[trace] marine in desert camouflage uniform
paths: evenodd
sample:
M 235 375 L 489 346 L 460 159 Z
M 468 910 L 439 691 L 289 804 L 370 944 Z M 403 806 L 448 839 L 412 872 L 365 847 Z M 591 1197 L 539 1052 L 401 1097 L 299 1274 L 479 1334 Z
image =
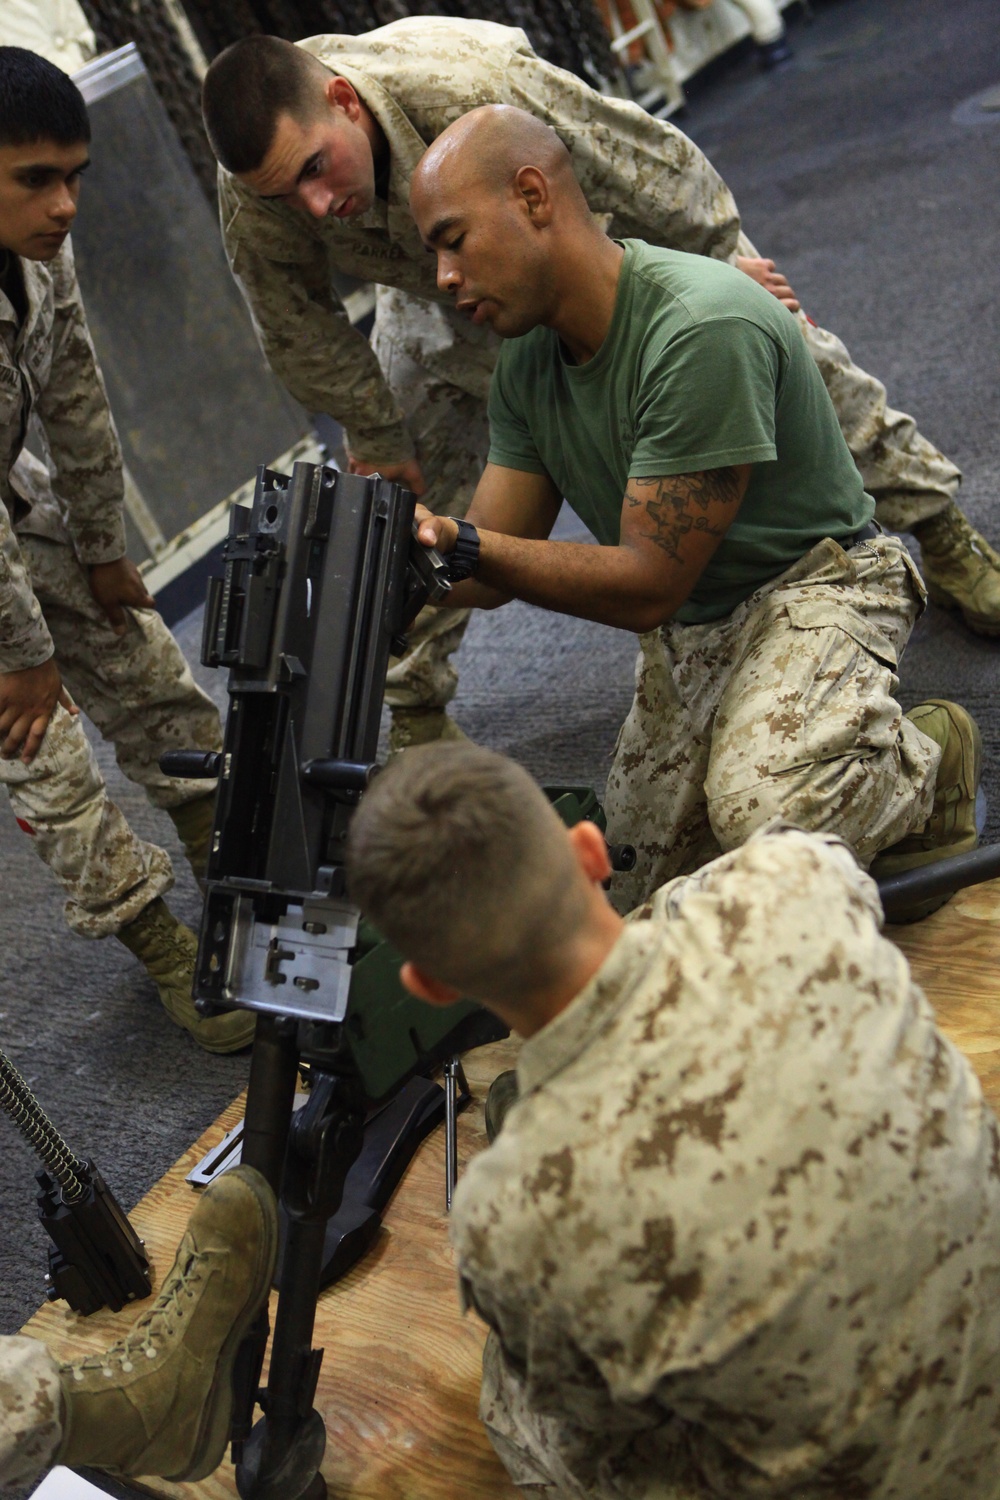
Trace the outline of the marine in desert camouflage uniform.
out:
M 2 47 L 0 74 L 8 118 L 0 122 L 0 734 L 3 744 L 0 773 L 22 832 L 64 886 L 68 925 L 85 936 L 117 935 L 144 963 L 170 1016 L 213 1051 L 246 1045 L 252 1024 L 245 1016 L 202 1020 L 189 995 L 196 943 L 193 934 L 173 917 L 161 898 L 174 882 L 166 851 L 137 837 L 109 795 L 67 689 L 114 745 L 119 765 L 175 823 L 197 874 L 203 873 L 212 821 L 213 793 L 202 781 L 173 780 L 160 773 L 157 757 L 169 747 L 220 748 L 219 712 L 199 687 L 125 552 L 122 456 L 81 302 L 68 235 L 87 152 L 86 113 L 76 87 L 52 64 L 20 48 Z M 46 457 L 45 465 L 24 447 L 30 426 Z M 42 126 L 65 137 L 35 137 L 29 123 L 40 117 Z
M 504 340 L 490 389 L 490 459 L 464 523 L 417 508 L 420 540 L 441 550 L 452 565 L 453 603 L 496 609 L 512 599 L 641 633 L 634 705 L 619 735 L 605 802 L 611 841 L 636 846 L 635 870 L 615 877 L 614 904 L 626 911 L 663 882 L 742 842 L 774 816 L 844 837 L 866 867 L 877 854 L 883 874 L 976 847 L 975 798 L 981 761 L 978 729 L 963 708 L 935 700 L 904 718 L 895 697 L 895 668 L 923 602 L 923 585 L 900 539 L 881 534 L 820 376 L 786 308 L 729 265 L 631 240 L 611 242 L 595 223 L 559 137 L 532 115 L 508 106 L 487 106 L 462 116 L 430 147 L 414 176 L 410 205 L 426 242 L 436 253 L 440 285 Z M 549 539 L 563 496 L 595 535 L 597 547 Z
M 994 1500 L 1000 1493 L 1000 1133 L 968 1061 L 945 1039 L 898 949 L 881 937 L 877 890 L 839 841 L 777 826 L 661 891 L 624 926 L 611 914 L 599 886 L 608 856 L 592 824 L 565 831 L 523 770 L 477 747 L 446 746 L 399 757 L 366 797 L 351 829 L 350 884 L 366 913 L 411 960 L 403 979 L 423 998 L 443 1004 L 459 990 L 487 1004 L 526 1037 L 517 1061 L 518 1096 L 494 1144 L 471 1162 L 458 1185 L 451 1220 L 464 1300 L 489 1324 L 479 1413 L 511 1477 L 526 1494 L 570 1500 L 844 1500 Z M 428 921 L 425 890 L 433 882 L 436 916 Z
M 521 30 L 488 23 L 419 16 L 358 36 L 317 36 L 298 44 L 349 85 L 371 123 L 378 179 L 375 199 L 366 201 L 349 169 L 339 165 L 332 135 L 321 163 L 302 172 L 325 128 L 309 120 L 291 156 L 270 147 L 258 171 L 239 160 L 255 108 L 237 101 L 258 96 L 244 85 L 262 39 L 249 39 L 215 59 L 206 82 L 206 122 L 218 156 L 237 171 L 220 173 L 220 214 L 227 253 L 273 371 L 309 410 L 329 412 L 345 426 L 347 446 L 357 465 L 414 484 L 414 474 L 427 477 L 423 501 L 437 513 L 463 514 L 482 466 L 486 445 L 483 404 L 497 350 L 488 329 L 471 329 L 446 303 L 407 211 L 410 178 L 424 150 L 456 117 L 482 103 L 510 103 L 553 125 L 569 151 L 588 202 L 614 235 L 744 263 L 776 289 L 787 285 L 770 274 L 743 233 L 733 198 L 700 150 L 671 123 L 652 118 L 631 102 L 601 96 L 584 82 L 536 57 Z M 854 365 L 842 343 L 798 313 L 800 327 L 832 397 L 846 440 L 885 527 L 918 532 L 933 595 L 962 609 L 973 628 L 1000 633 L 1000 559 L 970 529 L 954 502 L 960 471 L 920 434 L 909 417 L 887 406 L 884 386 Z M 411 636 L 411 654 L 389 673 L 399 741 L 418 733 L 419 710 L 431 710 L 425 734 L 447 725 L 441 710 L 455 692 L 456 675 L 447 658 L 461 637 L 465 617 L 425 616 Z M 378 284 L 371 349 L 350 323 L 331 282 L 335 270 Z

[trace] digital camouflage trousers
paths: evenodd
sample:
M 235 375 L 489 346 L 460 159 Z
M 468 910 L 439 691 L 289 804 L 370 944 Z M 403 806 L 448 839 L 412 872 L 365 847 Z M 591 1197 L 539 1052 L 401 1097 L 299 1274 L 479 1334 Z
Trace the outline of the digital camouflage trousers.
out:
M 23 1336 L 0 1336 L 0 1489 L 34 1482 L 52 1462 L 62 1437 L 61 1397 L 58 1367 L 44 1344 Z
M 837 835 L 849 843 L 862 865 L 925 821 L 931 809 L 939 748 L 906 719 L 894 696 L 898 683 L 895 669 L 924 600 L 923 585 L 901 541 L 886 535 L 845 550 L 828 538 L 720 621 L 697 625 L 671 623 L 640 638 L 634 703 L 619 733 L 605 799 L 609 842 L 635 845 L 636 869 L 613 877 L 611 898 L 620 912 L 631 910 L 664 882 L 746 842 L 750 834 L 777 816 L 803 829 Z
M 126 635 L 117 638 L 90 593 L 87 577 L 68 545 L 32 535 L 20 535 L 19 543 L 54 643 L 56 661 L 69 694 L 113 746 L 122 773 L 142 787 L 155 807 L 172 809 L 212 792 L 214 782 L 168 778 L 159 770 L 159 755 L 172 748 L 221 749 L 220 715 L 209 697 L 197 686 L 177 643 L 156 611 L 129 611 Z M 93 938 L 115 933 L 174 883 L 167 852 L 137 837 L 111 798 L 80 720 L 57 706 L 38 754 L 27 767 L 19 760 L 0 760 L 0 782 L 6 785 L 17 822 L 65 889 L 67 922 L 74 931 Z

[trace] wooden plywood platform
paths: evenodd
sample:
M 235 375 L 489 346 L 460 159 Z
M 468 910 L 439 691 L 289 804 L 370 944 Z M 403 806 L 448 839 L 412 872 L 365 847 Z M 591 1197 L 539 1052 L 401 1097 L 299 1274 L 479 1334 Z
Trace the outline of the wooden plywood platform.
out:
M 320 1295 L 314 1344 L 325 1349 L 316 1401 L 329 1437 L 323 1468 L 332 1500 L 516 1500 L 519 1492 L 511 1485 L 476 1417 L 484 1328 L 475 1316 L 460 1317 L 444 1202 L 444 1131 L 438 1128 L 420 1148 L 387 1211 L 377 1246 L 346 1278 Z M 197 1197 L 184 1179 L 191 1167 L 243 1116 L 242 1096 L 201 1137 L 129 1215 L 155 1261 L 156 1289 L 168 1268 Z M 22 1331 L 46 1342 L 61 1360 L 100 1350 L 121 1336 L 126 1315 L 105 1311 L 83 1319 L 60 1303 L 44 1306 Z M 513 1040 L 471 1053 L 464 1062 L 475 1100 L 459 1118 L 459 1169 L 486 1144 L 482 1105 L 487 1086 L 501 1069 L 512 1066 L 518 1045 Z M 236 1500 L 235 1475 L 227 1459 L 210 1478 L 197 1484 L 175 1484 L 152 1479 L 130 1482 L 147 1493 L 187 1500 Z
M 326 1422 L 329 1443 L 323 1469 L 333 1500 L 516 1500 L 517 1493 L 492 1451 L 476 1416 L 483 1328 L 473 1316 L 459 1317 L 444 1208 L 444 1133 L 439 1129 L 422 1147 L 391 1203 L 377 1248 L 345 1280 L 321 1295 L 315 1342 L 326 1349 L 316 1403 Z M 888 928 L 935 1006 L 942 1029 L 968 1054 L 994 1107 L 1000 1111 L 1000 885 L 999 881 L 963 892 L 937 914 L 914 926 Z M 188 1170 L 242 1115 L 242 1098 L 194 1145 L 130 1215 L 151 1250 L 159 1279 L 168 1268 L 196 1196 L 183 1180 Z M 124 1316 L 105 1312 L 83 1320 L 59 1304 L 43 1308 L 23 1330 L 44 1340 L 63 1358 L 101 1349 L 121 1335 Z M 485 1144 L 481 1102 L 491 1078 L 515 1059 L 513 1040 L 468 1056 L 466 1066 L 477 1102 L 459 1119 L 460 1167 Z M 197 1500 L 232 1500 L 237 1495 L 232 1467 L 226 1461 L 210 1479 L 191 1486 L 146 1479 L 136 1486 L 155 1495 Z
M 966 1053 L 979 1076 L 985 1095 L 1000 1115 L 1000 879 L 962 891 L 937 913 L 911 926 L 889 926 L 885 931 L 907 955 L 915 978 L 933 1004 L 942 1030 Z

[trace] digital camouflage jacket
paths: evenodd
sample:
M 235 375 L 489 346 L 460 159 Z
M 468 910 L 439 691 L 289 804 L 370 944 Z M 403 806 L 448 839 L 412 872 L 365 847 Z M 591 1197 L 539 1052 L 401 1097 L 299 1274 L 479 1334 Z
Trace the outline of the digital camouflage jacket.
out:
M 70 541 L 81 563 L 87 565 L 119 559 L 125 551 L 121 452 L 86 319 L 75 273 L 71 246 L 68 239 L 51 263 L 20 259 L 28 312 L 20 330 L 11 300 L 0 290 L 0 672 L 38 665 L 52 655 L 51 639 L 34 596 L 14 533 L 18 530 Z M 23 449 L 30 419 L 36 418 L 33 429 L 44 441 L 55 490 L 44 467 Z
M 549 1484 L 563 1500 L 752 1500 L 995 1500 L 1000 1494 L 1000 1149 L 996 1121 L 969 1063 L 941 1033 L 899 950 L 880 935 L 877 891 L 840 841 L 783 829 L 754 835 L 743 847 L 664 887 L 635 917 L 588 986 L 519 1052 L 519 1097 L 494 1145 L 472 1160 L 457 1188 L 451 1225 L 466 1293 L 490 1326 L 480 1413 L 517 1484 Z

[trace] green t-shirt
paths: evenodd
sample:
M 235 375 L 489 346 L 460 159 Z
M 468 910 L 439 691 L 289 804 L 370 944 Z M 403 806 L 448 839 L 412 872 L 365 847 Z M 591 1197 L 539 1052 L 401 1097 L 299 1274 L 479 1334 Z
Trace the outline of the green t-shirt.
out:
M 491 464 L 547 475 L 602 545 L 618 545 L 622 505 L 628 477 L 659 477 L 744 464 L 753 465 L 747 491 L 734 521 L 676 618 L 688 624 L 724 617 L 761 585 L 785 570 L 822 538 L 846 539 L 871 519 L 874 509 L 842 435 L 834 408 L 794 318 L 776 299 L 735 268 L 712 259 L 627 240 L 610 331 L 594 358 L 575 365 L 555 333 L 544 327 L 503 343 L 490 394 Z

